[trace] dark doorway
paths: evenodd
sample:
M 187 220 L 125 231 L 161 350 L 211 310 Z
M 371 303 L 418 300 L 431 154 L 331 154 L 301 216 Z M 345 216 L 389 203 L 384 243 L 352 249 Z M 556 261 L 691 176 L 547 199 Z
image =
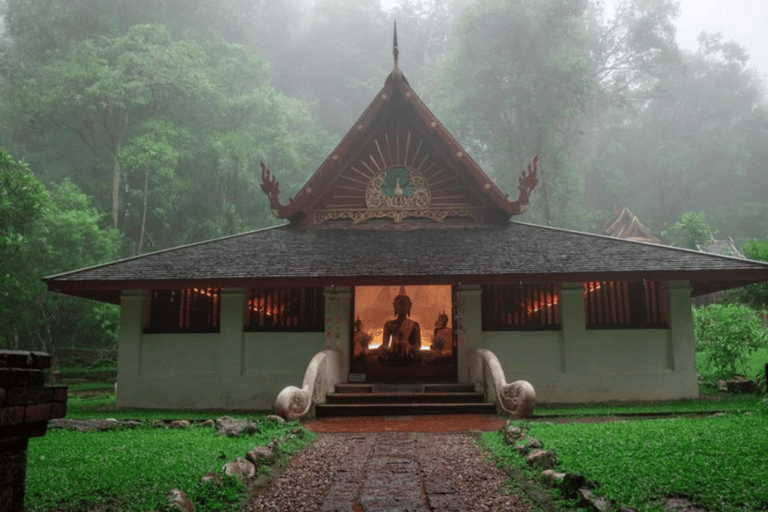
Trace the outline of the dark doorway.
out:
M 452 287 L 448 285 L 363 286 L 354 288 L 354 315 L 350 371 L 357 380 L 369 382 L 455 382 L 457 378 L 456 338 L 453 327 L 452 310 Z

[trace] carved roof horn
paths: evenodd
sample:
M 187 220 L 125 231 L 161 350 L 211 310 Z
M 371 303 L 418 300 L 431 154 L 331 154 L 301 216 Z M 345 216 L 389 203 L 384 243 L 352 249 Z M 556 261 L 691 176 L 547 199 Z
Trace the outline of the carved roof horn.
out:
M 262 191 L 269 197 L 270 207 L 274 213 L 286 206 L 280 202 L 279 197 L 280 189 L 278 180 L 269 168 L 262 162 L 260 163 L 261 171 L 261 182 L 260 186 Z

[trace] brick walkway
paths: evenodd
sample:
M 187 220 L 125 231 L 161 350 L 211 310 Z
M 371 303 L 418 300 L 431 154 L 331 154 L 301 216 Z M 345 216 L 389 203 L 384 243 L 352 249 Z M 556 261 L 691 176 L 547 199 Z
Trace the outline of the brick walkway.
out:
M 317 433 L 364 433 L 387 432 L 423 432 L 440 433 L 490 431 L 498 430 L 505 425 L 507 419 L 498 415 L 480 414 L 457 414 L 448 415 L 383 416 L 330 417 L 307 421 L 304 425 L 307 429 Z
M 248 504 L 247 511 L 396 512 L 455 512 L 494 511 L 527 512 L 533 507 L 525 497 L 507 493 L 507 475 L 488 460 L 476 443 L 477 433 L 484 430 L 494 430 L 504 425 L 506 419 L 493 415 L 439 416 L 329 418 L 307 422 L 306 427 L 321 434 L 312 447 L 292 460 L 285 473 Z

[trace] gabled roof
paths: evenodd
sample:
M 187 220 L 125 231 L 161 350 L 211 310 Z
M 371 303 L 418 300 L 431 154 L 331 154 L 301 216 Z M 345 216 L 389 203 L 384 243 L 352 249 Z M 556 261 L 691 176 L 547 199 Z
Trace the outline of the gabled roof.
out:
M 534 162 L 520 179 L 518 200 L 510 202 L 413 92 L 397 66 L 397 48 L 395 44 L 395 67 L 382 89 L 350 131 L 295 198 L 285 204 L 279 203 L 279 185 L 267 167 L 262 168 L 262 184 L 276 216 L 291 220 L 290 224 L 175 248 L 44 278 L 50 290 L 119 304 L 121 291 L 189 287 L 247 288 L 253 286 L 338 286 L 404 284 L 497 284 L 623 280 L 691 281 L 693 296 L 768 280 L 768 264 L 648 243 L 514 222 L 508 218 L 525 210 L 531 191 L 538 181 Z M 626 209 L 622 221 L 612 223 L 619 233 L 650 234 Z
M 603 233 L 609 236 L 637 241 L 655 243 L 660 243 L 659 239 L 652 235 L 649 229 L 641 223 L 638 219 L 626 206 L 622 211 L 616 214 L 606 226 Z
M 572 282 L 606 280 L 682 280 L 692 282 L 693 296 L 768 279 L 768 264 L 671 247 L 644 243 L 515 222 L 499 225 L 447 226 L 429 221 L 418 227 L 406 223 L 373 222 L 345 229 L 316 228 L 286 225 L 185 246 L 45 278 L 50 290 L 117 303 L 122 290 L 184 287 L 189 286 L 233 287 L 297 285 L 311 286 L 384 284 L 507 284 L 523 282 Z
M 745 259 L 746 257 L 738 248 L 732 238 L 730 237 L 725 240 L 714 240 L 710 243 L 705 245 L 697 245 L 697 248 L 701 251 L 709 253 L 735 257 L 738 258 Z
M 399 222 L 407 219 L 429 219 L 440 222 L 449 219 L 461 218 L 479 222 L 507 222 L 511 216 L 525 212 L 531 192 L 538 182 L 535 158 L 519 179 L 518 198 L 512 202 L 495 184 L 446 129 L 411 88 L 397 64 L 397 42 L 395 33 L 395 65 L 383 87 L 338 145 L 294 198 L 284 205 L 279 199 L 279 184 L 270 170 L 262 163 L 262 189 L 269 196 L 271 209 L 277 217 L 307 225 L 315 225 L 343 221 L 357 223 L 384 217 Z

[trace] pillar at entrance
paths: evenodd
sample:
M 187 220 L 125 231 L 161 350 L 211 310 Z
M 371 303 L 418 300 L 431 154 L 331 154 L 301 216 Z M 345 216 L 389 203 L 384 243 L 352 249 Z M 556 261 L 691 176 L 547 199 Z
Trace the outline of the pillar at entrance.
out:
M 468 381 L 470 370 L 469 352 L 482 347 L 482 321 L 481 288 L 478 284 L 477 286 L 461 286 L 457 294 L 457 303 L 455 307 L 458 316 L 455 320 L 459 345 L 457 359 L 459 380 Z
M 340 350 L 344 355 L 343 360 L 348 362 L 349 358 L 350 337 L 351 301 L 352 294 L 349 287 L 333 287 L 333 286 L 324 290 L 325 302 L 325 349 L 336 350 Z M 348 374 L 348 363 L 346 363 L 344 374 Z

